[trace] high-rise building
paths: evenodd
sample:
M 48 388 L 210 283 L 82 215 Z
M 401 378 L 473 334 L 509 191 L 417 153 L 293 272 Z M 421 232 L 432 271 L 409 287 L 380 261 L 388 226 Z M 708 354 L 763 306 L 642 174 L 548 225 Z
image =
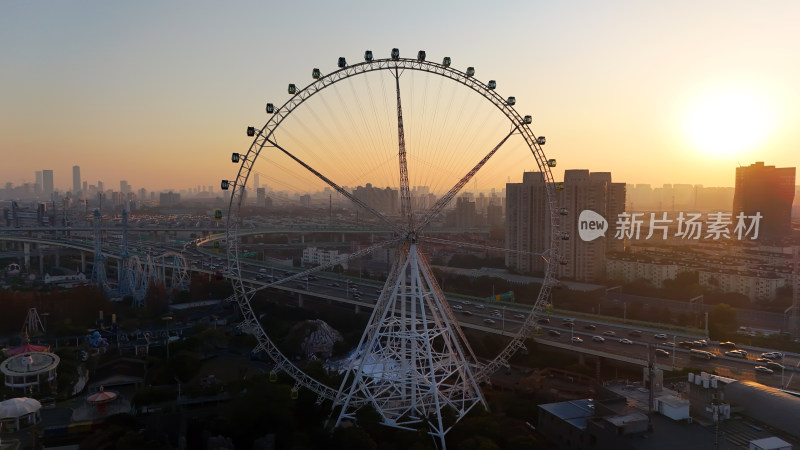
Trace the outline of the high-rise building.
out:
M 505 230 L 506 248 L 517 251 L 506 255 L 506 266 L 513 268 L 522 273 L 535 273 L 544 271 L 544 261 L 535 253 L 541 253 L 549 239 L 548 234 L 550 230 L 550 212 L 547 206 L 546 184 L 542 172 L 524 172 L 522 183 L 506 183 L 506 213 Z
M 795 194 L 795 168 L 777 168 L 773 166 L 765 166 L 763 162 L 757 162 L 749 166 L 736 168 L 736 176 L 733 206 L 733 218 L 742 212 L 747 216 L 754 216 L 759 212 L 761 216 L 759 226 L 759 238 L 772 239 L 779 239 L 791 235 L 791 219 L 792 205 Z
M 123 194 L 127 194 L 131 192 L 131 188 L 129 184 L 126 180 L 121 180 L 120 183 L 120 192 Z
M 265 207 L 266 191 L 266 189 L 262 187 L 258 187 L 260 188 L 257 188 L 257 206 L 260 207 Z
M 476 202 L 465 196 L 461 196 L 457 198 L 454 212 L 455 218 L 455 226 L 458 228 L 470 228 L 475 227 L 477 223 Z
M 42 170 L 42 192 L 45 199 L 50 199 L 54 192 L 54 177 L 53 170 Z
M 76 165 L 72 167 L 73 175 L 73 185 L 72 194 L 76 198 L 81 190 L 81 182 L 80 167 Z
M 502 206 L 499 201 L 495 202 L 496 201 L 492 200 L 487 207 L 487 212 L 486 216 L 487 220 L 487 224 L 490 228 L 501 227 L 503 224 L 503 210 Z
M 36 171 L 35 174 L 35 186 L 34 190 L 36 194 L 38 194 L 42 192 L 43 188 L 43 175 L 42 171 Z
M 180 193 L 168 192 L 163 192 L 159 194 L 159 206 L 174 206 L 180 203 Z
M 567 215 L 561 220 L 557 233 L 567 232 L 570 239 L 557 241 L 561 258 L 557 276 L 580 281 L 596 281 L 605 278 L 605 256 L 607 252 L 624 250 L 624 241 L 614 238 L 613 232 L 589 242 L 580 239 L 578 229 L 578 217 L 583 210 L 591 210 L 603 216 L 609 224 L 614 224 L 619 214 L 625 211 L 626 184 L 622 183 L 613 183 L 609 172 L 598 172 L 592 173 L 587 170 L 565 170 L 563 189 L 555 190 L 554 208 L 566 208 Z M 510 183 L 506 185 L 506 244 L 508 248 L 532 254 L 510 254 L 506 256 L 506 264 L 522 272 L 538 272 L 543 270 L 544 264 L 540 254 L 550 242 L 552 230 L 550 210 L 547 206 L 546 186 L 541 172 L 529 172 L 524 174 L 522 183 Z
M 382 189 L 374 187 L 368 182 L 365 186 L 358 186 L 353 191 L 353 196 L 370 206 L 386 214 L 396 214 L 399 210 L 399 190 L 388 188 Z

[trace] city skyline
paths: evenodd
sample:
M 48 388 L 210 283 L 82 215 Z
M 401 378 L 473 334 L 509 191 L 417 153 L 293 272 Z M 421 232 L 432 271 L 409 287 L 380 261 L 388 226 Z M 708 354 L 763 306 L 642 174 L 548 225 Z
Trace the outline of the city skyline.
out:
M 480 9 L 428 4 L 401 10 L 376 10 L 376 16 L 391 14 L 416 32 L 399 36 L 376 21 L 359 28 L 359 34 L 340 29 L 350 17 L 331 6 L 319 5 L 324 13 L 274 23 L 268 29 L 259 24 L 261 17 L 294 16 L 290 4 L 250 5 L 244 15 L 239 7 L 216 5 L 188 9 L 175 5 L 107 5 L 85 2 L 44 8 L 24 3 L 6 4 L 0 23 L 6 48 L 3 119 L 0 123 L 3 155 L 12 155 L 0 170 L 0 180 L 18 185 L 31 180 L 44 161 L 55 174 L 55 189 L 69 188 L 71 167 L 78 165 L 84 180 L 104 180 L 109 187 L 121 180 L 156 191 L 213 185 L 235 176 L 236 166 L 224 164 L 233 152 L 245 152 L 252 141 L 243 134 L 246 125 L 261 126 L 266 120 L 262 107 L 268 100 L 280 105 L 288 99 L 287 83 L 308 84 L 312 66 L 330 73 L 340 55 L 357 63 L 366 48 L 385 58 L 392 47 L 400 48 L 402 56 L 411 57 L 424 48 L 432 61 L 449 55 L 460 71 L 474 65 L 479 80 L 497 79 L 499 93 L 516 96 L 518 112 L 533 115 L 532 130 L 548 137 L 546 156 L 558 159 L 557 179 L 569 168 L 614 172 L 615 178 L 630 184 L 692 184 L 733 187 L 735 167 L 762 161 L 780 167 L 797 167 L 800 132 L 791 126 L 800 95 L 796 82 L 800 69 L 789 57 L 800 6 L 788 1 L 755 6 L 723 3 L 648 5 L 620 1 L 600 7 L 586 3 L 581 13 L 562 5 L 510 4 L 518 12 L 487 28 Z M 418 12 L 447 21 L 449 28 L 460 32 L 442 33 L 440 20 L 423 26 Z M 507 180 L 499 176 L 481 181 L 486 188 L 502 186 Z M 276 35 L 296 36 L 290 47 L 269 40 Z M 313 37 L 337 33 L 340 38 L 321 43 Z M 523 169 L 507 175 L 520 182 Z M 463 39 L 480 32 L 480 40 Z M 499 138 L 487 131 L 487 142 Z

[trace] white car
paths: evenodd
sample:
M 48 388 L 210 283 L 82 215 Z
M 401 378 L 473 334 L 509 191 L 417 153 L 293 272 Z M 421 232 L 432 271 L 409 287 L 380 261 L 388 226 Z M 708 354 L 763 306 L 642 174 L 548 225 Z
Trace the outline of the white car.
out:
M 631 345 L 633 344 L 633 340 L 632 342 L 631 340 L 624 338 L 621 339 L 620 338 L 618 342 L 622 344 Z
M 484 323 L 489 324 L 495 324 L 496 322 L 494 320 L 490 319 L 484 319 Z
M 774 372 L 773 370 L 763 366 L 755 366 L 754 369 L 755 371 L 767 374 L 773 374 Z
M 571 340 L 572 343 L 582 343 L 583 341 L 580 337 L 574 336 L 576 337 L 572 337 Z
M 519 319 L 525 319 L 526 316 L 522 314 L 516 314 L 512 317 Z
M 668 338 L 666 334 L 661 333 L 659 334 L 654 335 L 654 338 L 659 339 L 666 340 Z
M 452 309 L 455 310 L 461 310 L 463 309 L 461 305 L 459 305 L 455 304 L 457 305 L 452 305 Z
M 615 332 L 610 330 L 603 332 L 603 335 L 608 336 L 615 336 Z
M 727 356 L 745 359 L 747 358 L 747 352 L 742 350 L 729 350 L 731 351 L 726 351 L 725 354 Z
M 593 335 L 592 340 L 596 342 L 602 343 L 606 340 L 603 337 L 599 336 L 594 336 Z

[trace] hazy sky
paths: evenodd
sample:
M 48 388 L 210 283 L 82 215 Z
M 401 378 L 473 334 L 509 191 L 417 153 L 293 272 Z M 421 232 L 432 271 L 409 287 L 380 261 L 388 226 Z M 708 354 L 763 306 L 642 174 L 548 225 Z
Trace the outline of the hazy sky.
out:
M 83 179 L 117 189 L 122 178 L 138 190 L 218 185 L 220 179 L 235 177 L 237 167 L 229 162 L 231 151 L 246 152 L 252 140 L 243 133 L 247 125 L 263 126 L 265 101 L 280 105 L 288 99 L 287 83 L 308 84 L 312 66 L 331 73 L 340 55 L 359 62 L 366 48 L 385 58 L 394 46 L 409 58 L 424 48 L 432 61 L 451 56 L 455 67 L 475 66 L 479 80 L 496 79 L 502 96 L 515 95 L 519 112 L 534 115 L 533 131 L 547 137 L 546 155 L 559 160 L 556 179 L 566 167 L 612 172 L 614 180 L 632 183 L 694 183 L 709 186 L 733 186 L 735 165 L 761 161 L 783 167 L 800 165 L 800 3 L 795 0 L 762 2 L 718 1 L 491 2 L 487 1 L 326 2 L 70 1 L 0 1 L 0 182 L 31 182 L 37 169 L 54 169 L 56 186 L 67 190 L 72 184 L 72 165 L 80 165 Z M 517 180 L 521 173 L 507 174 Z

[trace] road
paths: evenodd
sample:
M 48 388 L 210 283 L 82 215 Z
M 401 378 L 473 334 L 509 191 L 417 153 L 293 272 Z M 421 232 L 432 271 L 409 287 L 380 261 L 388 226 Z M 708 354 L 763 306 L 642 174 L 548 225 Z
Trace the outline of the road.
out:
M 541 319 L 548 319 L 550 323 L 541 323 L 535 339 L 545 345 L 549 342 L 567 345 L 579 352 L 587 351 L 633 358 L 643 361 L 648 360 L 648 351 L 662 365 L 668 365 L 676 368 L 689 367 L 716 371 L 719 375 L 739 379 L 756 381 L 766 385 L 800 391 L 800 376 L 794 377 L 796 371 L 800 371 L 800 355 L 786 354 L 779 361 L 786 369 L 782 371 L 777 370 L 772 374 L 756 372 L 753 367 L 766 365 L 766 361 L 756 361 L 765 352 L 775 351 L 770 349 L 740 348 L 747 351 L 747 358 L 742 358 L 724 355 L 731 347 L 720 347 L 719 342 L 707 341 L 708 346 L 696 348 L 714 354 L 711 360 L 692 358 L 689 348 L 682 348 L 678 345 L 683 341 L 693 342 L 705 337 L 697 335 L 681 334 L 654 328 L 640 329 L 642 335 L 631 335 L 633 327 L 621 324 L 606 323 L 559 315 L 544 314 Z M 451 298 L 449 304 L 461 325 L 510 336 L 518 332 L 530 310 L 523 307 L 500 306 L 472 301 Z M 383 285 L 369 280 L 352 280 L 326 274 L 317 274 L 306 279 L 292 281 L 278 287 L 292 292 L 323 296 L 368 306 L 376 303 Z M 266 284 L 297 273 L 301 269 L 290 267 L 278 269 L 245 262 L 240 265 L 242 276 L 257 284 Z M 213 260 L 205 270 L 222 269 L 222 260 L 215 265 Z M 668 352 L 669 356 L 656 356 L 656 348 Z M 572 342 L 573 337 L 580 337 L 582 342 Z M 620 339 L 626 339 L 631 343 L 621 343 Z

